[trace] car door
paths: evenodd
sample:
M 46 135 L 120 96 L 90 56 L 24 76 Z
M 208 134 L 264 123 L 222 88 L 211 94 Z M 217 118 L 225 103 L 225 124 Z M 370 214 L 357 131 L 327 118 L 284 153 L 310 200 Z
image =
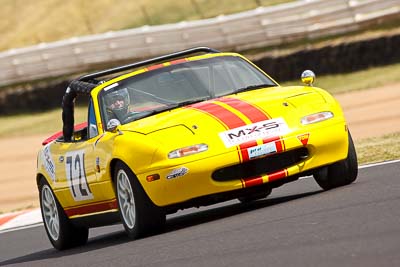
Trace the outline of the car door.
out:
M 98 167 L 96 163 L 97 159 L 95 149 L 96 137 L 98 133 L 93 108 L 93 102 L 90 101 L 88 112 L 88 123 L 84 123 L 83 129 L 75 129 L 73 137 L 71 142 L 66 142 L 61 139 L 57 140 L 51 144 L 50 150 L 55 166 L 55 175 L 53 187 L 56 194 L 63 207 L 67 207 L 85 204 L 97 201 L 103 197 L 94 191 L 93 187 L 96 183 L 97 179 L 96 174 Z
M 54 190 L 63 207 L 65 207 L 78 205 L 96 200 L 90 185 L 96 182 L 95 167 L 95 162 L 93 152 L 93 145 L 91 140 L 82 140 L 84 141 L 72 142 L 67 142 L 57 141 L 52 144 L 51 148 L 51 152 L 54 157 L 55 167 L 55 173 Z

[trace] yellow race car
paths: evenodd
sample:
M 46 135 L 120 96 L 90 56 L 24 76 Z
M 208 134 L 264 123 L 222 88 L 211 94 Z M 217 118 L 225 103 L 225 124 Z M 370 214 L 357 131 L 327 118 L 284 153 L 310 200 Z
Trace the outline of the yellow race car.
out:
M 63 130 L 44 141 L 37 160 L 37 178 L 42 216 L 47 234 L 54 247 L 60 250 L 87 243 L 89 227 L 122 222 L 128 235 L 133 238 L 162 230 L 167 215 L 182 209 L 236 199 L 244 203 L 267 197 L 272 189 L 303 176 L 313 175 L 320 186 L 326 190 L 351 183 L 356 179 L 358 170 L 356 152 L 342 111 L 337 101 L 327 91 L 311 86 L 316 76 L 310 71 L 305 71 L 301 77 L 306 86 L 282 87 L 255 65 L 238 53 L 223 53 L 207 47 L 198 47 L 86 75 L 71 82 L 63 98 Z M 87 99 L 87 121 L 76 126 L 74 119 L 74 103 L 77 98 Z

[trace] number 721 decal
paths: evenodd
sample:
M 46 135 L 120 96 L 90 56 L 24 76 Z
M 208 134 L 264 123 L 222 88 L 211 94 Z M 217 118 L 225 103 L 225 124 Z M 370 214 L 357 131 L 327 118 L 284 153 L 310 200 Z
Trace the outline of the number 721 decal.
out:
M 75 201 L 80 201 L 94 198 L 87 182 L 85 169 L 84 154 L 85 156 L 84 150 L 77 150 L 79 151 L 74 151 L 66 153 L 65 169 L 68 183 L 70 188 L 71 193 Z

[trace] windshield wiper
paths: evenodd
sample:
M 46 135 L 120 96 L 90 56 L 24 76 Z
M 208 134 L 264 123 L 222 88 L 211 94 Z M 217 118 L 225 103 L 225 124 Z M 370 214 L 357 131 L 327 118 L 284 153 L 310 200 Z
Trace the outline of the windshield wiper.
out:
M 277 85 L 271 84 L 259 84 L 257 85 L 250 85 L 246 87 L 240 88 L 234 91 L 234 93 L 236 93 L 248 91 L 258 89 L 269 87 L 273 87 Z

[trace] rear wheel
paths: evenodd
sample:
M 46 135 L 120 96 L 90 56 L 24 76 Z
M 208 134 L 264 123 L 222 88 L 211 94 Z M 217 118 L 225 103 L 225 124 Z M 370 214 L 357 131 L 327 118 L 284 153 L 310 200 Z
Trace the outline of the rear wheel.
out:
M 136 238 L 161 231 L 165 224 L 166 216 L 161 209 L 153 204 L 144 191 L 133 172 L 124 164 L 121 162 L 117 162 L 114 175 L 116 187 L 116 191 L 118 202 L 120 217 L 128 236 L 132 238 Z
M 347 158 L 341 161 L 332 164 L 320 170 L 313 175 L 316 181 L 324 190 L 328 190 L 337 187 L 347 185 L 355 181 L 357 177 L 358 171 L 357 157 L 356 152 L 352 138 L 350 132 L 348 134 L 348 153 Z
M 54 248 L 61 250 L 74 247 L 85 244 L 88 239 L 88 228 L 77 227 L 72 224 L 65 214 L 48 183 L 47 183 L 44 178 L 40 180 L 39 188 L 41 213 L 47 235 Z

